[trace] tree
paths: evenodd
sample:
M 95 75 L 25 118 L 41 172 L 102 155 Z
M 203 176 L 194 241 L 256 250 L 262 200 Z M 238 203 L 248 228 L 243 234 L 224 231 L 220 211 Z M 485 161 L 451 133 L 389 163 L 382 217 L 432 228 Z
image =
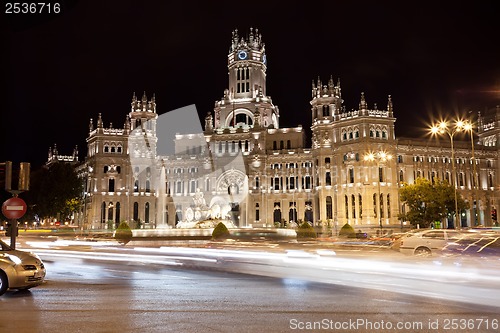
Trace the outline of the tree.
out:
M 35 185 L 31 194 L 33 198 L 35 205 L 34 211 L 42 218 L 55 217 L 60 213 L 61 219 L 66 219 L 80 207 L 82 201 L 83 183 L 79 177 L 71 164 L 65 163 L 56 163 L 47 168 L 43 168 L 36 173 L 34 181 Z
M 403 183 L 403 187 L 400 190 L 400 200 L 408 206 L 408 211 L 404 214 L 400 214 L 399 217 L 408 221 L 413 225 L 419 225 L 424 228 L 429 227 L 431 222 L 441 220 L 449 215 L 454 215 L 455 209 L 454 188 L 448 182 L 437 179 L 432 184 L 428 179 L 422 178 L 417 178 L 413 184 Z M 467 208 L 467 204 L 459 194 L 457 200 L 458 211 Z

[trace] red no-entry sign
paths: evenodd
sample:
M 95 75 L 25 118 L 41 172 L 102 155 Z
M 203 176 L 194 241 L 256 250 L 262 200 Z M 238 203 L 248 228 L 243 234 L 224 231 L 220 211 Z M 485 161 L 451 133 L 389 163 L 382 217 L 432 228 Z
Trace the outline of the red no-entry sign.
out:
M 20 198 L 16 197 L 14 197 L 5 201 L 2 206 L 2 212 L 5 217 L 9 219 L 18 219 L 22 217 L 26 212 L 27 210 L 27 206 L 24 200 Z

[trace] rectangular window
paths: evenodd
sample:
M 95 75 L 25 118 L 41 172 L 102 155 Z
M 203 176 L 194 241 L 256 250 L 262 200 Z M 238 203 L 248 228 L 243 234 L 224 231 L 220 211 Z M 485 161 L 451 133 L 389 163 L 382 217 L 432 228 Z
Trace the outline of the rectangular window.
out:
M 115 180 L 113 178 L 109 179 L 108 193 L 109 192 L 114 192 L 115 190 Z

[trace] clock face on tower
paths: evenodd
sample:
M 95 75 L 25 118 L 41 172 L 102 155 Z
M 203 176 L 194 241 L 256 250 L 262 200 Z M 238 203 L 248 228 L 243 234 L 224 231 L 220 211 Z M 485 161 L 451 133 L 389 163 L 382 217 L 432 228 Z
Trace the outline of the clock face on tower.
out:
M 267 60 L 265 53 L 262 57 L 262 61 L 265 65 L 266 64 L 266 60 Z
M 243 60 L 247 58 L 247 52 L 245 51 L 239 51 L 238 54 L 238 58 L 241 60 Z

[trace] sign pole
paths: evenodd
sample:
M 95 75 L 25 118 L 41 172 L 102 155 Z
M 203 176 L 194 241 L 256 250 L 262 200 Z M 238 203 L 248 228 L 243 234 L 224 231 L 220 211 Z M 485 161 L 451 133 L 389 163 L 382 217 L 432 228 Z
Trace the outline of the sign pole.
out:
M 17 223 L 18 225 L 17 219 L 11 219 L 10 221 L 11 225 L 10 230 L 11 230 L 10 241 L 10 247 L 15 250 L 16 246 L 16 238 L 18 230 L 18 228 Z

